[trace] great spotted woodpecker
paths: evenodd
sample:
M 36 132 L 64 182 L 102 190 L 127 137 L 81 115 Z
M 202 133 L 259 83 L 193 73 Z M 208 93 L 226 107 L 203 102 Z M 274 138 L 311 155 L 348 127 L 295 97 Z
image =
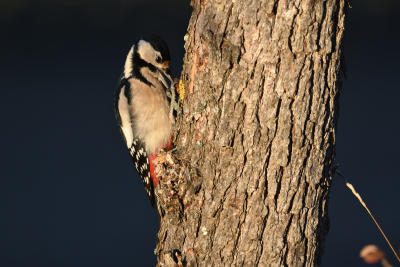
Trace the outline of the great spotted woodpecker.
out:
M 142 179 L 150 201 L 153 207 L 155 200 L 154 189 L 158 183 L 158 179 L 154 173 L 153 161 L 157 156 L 159 149 L 172 149 L 173 129 L 173 119 L 170 115 L 170 102 L 167 97 L 167 91 L 169 88 L 164 76 L 172 81 L 169 65 L 171 59 L 168 47 L 164 41 L 158 36 L 150 36 L 141 38 L 135 42 L 128 54 L 115 94 L 115 113 L 118 126 L 122 136 L 125 141 L 136 169 Z

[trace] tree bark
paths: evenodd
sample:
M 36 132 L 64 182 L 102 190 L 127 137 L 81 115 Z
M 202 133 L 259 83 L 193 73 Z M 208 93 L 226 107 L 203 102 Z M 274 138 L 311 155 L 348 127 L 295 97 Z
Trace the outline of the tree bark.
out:
M 237 0 L 194 0 L 185 47 L 184 69 L 181 78 L 186 89 L 182 115 L 177 118 L 175 143 L 177 147 L 175 154 L 167 154 L 167 164 L 156 164 L 161 183 L 156 190 L 164 214 L 161 218 L 156 252 L 159 256 L 159 266 L 242 266 L 320 266 L 324 247 L 324 241 L 329 230 L 328 203 L 332 177 L 332 165 L 335 155 L 335 134 L 338 115 L 338 102 L 341 85 L 341 55 L 346 6 L 345 0 L 267 0 L 260 1 Z

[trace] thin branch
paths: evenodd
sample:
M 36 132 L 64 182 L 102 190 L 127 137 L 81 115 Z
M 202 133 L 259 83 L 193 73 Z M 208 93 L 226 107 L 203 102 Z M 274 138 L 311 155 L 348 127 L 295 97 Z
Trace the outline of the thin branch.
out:
M 400 259 L 396 252 L 392 246 L 388 239 L 370 211 L 367 207 L 365 203 L 363 201 L 361 197 L 355 190 L 353 186 L 349 183 L 347 181 L 344 177 L 340 170 L 336 170 L 336 173 L 343 178 L 343 179 L 346 183 L 346 185 L 358 199 L 360 202 L 368 212 L 375 223 L 386 240 L 396 257 L 399 262 L 400 262 Z

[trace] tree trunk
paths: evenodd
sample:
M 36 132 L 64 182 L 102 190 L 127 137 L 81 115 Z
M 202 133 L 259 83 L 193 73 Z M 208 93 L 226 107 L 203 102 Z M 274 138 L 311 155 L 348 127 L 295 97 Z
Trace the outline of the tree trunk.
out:
M 328 202 L 332 176 L 332 165 L 335 155 L 335 133 L 338 115 L 338 101 L 341 85 L 340 74 L 341 56 L 346 4 L 345 0 L 266 0 L 260 1 L 238 0 L 194 0 L 192 4 L 194 8 L 186 36 L 184 68 L 181 78 L 186 89 L 182 115 L 178 117 L 176 137 L 177 152 L 167 155 L 168 165 L 156 164 L 161 183 L 156 189 L 164 214 L 161 219 L 156 252 L 159 256 L 159 266 L 218 266 L 320 266 L 324 247 L 324 241 L 329 229 Z

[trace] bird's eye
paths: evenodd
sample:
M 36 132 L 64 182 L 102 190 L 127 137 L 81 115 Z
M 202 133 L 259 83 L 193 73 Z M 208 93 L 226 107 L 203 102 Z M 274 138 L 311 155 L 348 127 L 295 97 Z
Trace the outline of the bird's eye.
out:
M 162 60 L 160 56 L 157 56 L 156 58 L 156 62 L 159 63 L 161 63 Z

